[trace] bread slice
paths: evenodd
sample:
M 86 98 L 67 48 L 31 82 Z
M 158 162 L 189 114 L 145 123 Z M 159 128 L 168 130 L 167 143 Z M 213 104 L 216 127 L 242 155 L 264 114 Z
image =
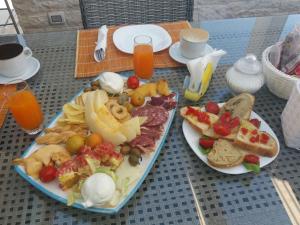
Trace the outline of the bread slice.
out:
M 270 157 L 272 157 L 276 155 L 278 151 L 278 147 L 276 141 L 272 136 L 265 132 L 260 131 L 252 124 L 248 121 L 247 120 L 243 120 L 242 119 L 240 128 L 234 143 L 238 146 L 245 149 L 250 152 L 260 155 Z M 261 138 L 262 134 L 267 135 L 269 139 L 266 143 L 261 143 Z M 259 140 L 255 142 L 249 140 L 253 137 L 255 137 L 258 135 L 260 140 Z M 243 128 L 247 129 L 247 133 L 246 134 L 242 132 Z
M 209 116 L 210 122 L 210 124 L 208 124 L 201 122 L 198 121 L 197 117 L 190 115 L 186 115 L 186 113 L 188 109 L 188 107 L 183 107 L 180 109 L 180 113 L 183 118 L 184 118 L 194 127 L 202 134 L 203 134 L 203 132 L 209 128 L 211 124 L 215 123 L 219 118 L 217 115 L 210 113 L 206 112 L 205 113 Z M 199 111 L 200 111 L 204 112 L 205 111 L 202 111 L 200 107 L 191 107 L 193 108 Z
M 229 111 L 231 114 L 232 118 L 236 117 L 236 116 L 240 118 L 241 119 L 247 119 L 247 121 L 250 117 L 255 100 L 255 97 L 252 95 L 247 93 L 243 93 L 241 94 L 236 96 L 230 99 L 221 107 L 220 111 L 219 116 L 223 114 L 224 112 Z
M 225 139 L 230 141 L 234 141 L 237 135 L 237 133 L 238 129 L 233 129 L 231 133 L 229 135 L 225 136 L 221 136 L 215 133 L 213 127 L 209 127 L 207 130 L 203 131 L 203 133 L 202 134 L 206 136 L 214 139 L 218 139 L 220 138 Z
M 231 142 L 227 140 L 221 139 L 219 139 L 219 140 L 215 142 L 212 150 L 208 153 L 207 157 L 209 164 L 215 167 L 221 168 L 225 168 L 232 167 L 239 165 L 243 162 L 244 157 L 244 153 L 243 150 L 236 146 Z

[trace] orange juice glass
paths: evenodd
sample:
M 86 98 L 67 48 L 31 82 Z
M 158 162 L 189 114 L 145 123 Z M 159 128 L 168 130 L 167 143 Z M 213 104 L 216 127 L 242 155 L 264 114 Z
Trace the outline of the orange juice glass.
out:
M 25 81 L 21 81 L 21 82 L 17 84 L 17 88 L 15 92 L 6 95 L 6 99 L 8 108 L 12 114 L 17 123 L 23 130 L 29 134 L 36 134 L 42 130 L 43 118 L 43 114 L 40 106 L 36 98 Z
M 135 75 L 143 79 L 149 79 L 152 77 L 153 73 L 153 68 L 154 60 L 152 42 L 152 38 L 149 36 L 143 35 L 139 35 L 134 38 L 134 58 L 133 63 L 134 61 L 134 67 Z

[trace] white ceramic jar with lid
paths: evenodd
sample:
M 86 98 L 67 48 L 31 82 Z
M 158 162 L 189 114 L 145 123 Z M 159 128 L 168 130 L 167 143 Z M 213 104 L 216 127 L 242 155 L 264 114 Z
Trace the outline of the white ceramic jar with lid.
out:
M 252 94 L 256 92 L 263 86 L 264 82 L 264 77 L 262 73 L 262 68 L 261 64 L 257 59 L 255 55 L 251 54 L 247 54 L 245 57 L 241 58 L 230 68 L 228 70 L 226 74 L 226 79 L 228 87 L 229 87 L 234 94 L 237 94 L 245 92 L 250 93 Z

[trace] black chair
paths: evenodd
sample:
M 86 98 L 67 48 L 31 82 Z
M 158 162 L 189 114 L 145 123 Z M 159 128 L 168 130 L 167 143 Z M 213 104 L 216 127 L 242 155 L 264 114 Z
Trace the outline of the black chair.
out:
M 169 22 L 181 20 L 187 20 L 191 21 L 193 16 L 193 8 L 194 0 L 79 0 L 83 24 L 84 28 L 97 28 L 104 24 L 107 25 L 132 24 L 148 23 Z

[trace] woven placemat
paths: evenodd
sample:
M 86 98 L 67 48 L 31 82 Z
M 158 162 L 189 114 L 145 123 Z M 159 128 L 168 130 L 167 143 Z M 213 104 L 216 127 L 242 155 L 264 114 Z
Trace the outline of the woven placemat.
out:
M 0 85 L 0 128 L 1 128 L 3 124 L 6 117 L 6 115 L 8 111 L 7 105 L 5 99 L 5 91 L 8 94 L 16 90 L 16 85 Z
M 77 33 L 76 65 L 75 68 L 75 78 L 82 78 L 95 76 L 104 71 L 108 71 L 117 72 L 131 70 L 133 69 L 133 62 L 132 55 L 124 53 L 118 50 L 113 43 L 112 37 L 115 30 L 121 26 L 111 26 L 108 31 L 107 44 L 106 57 L 103 61 L 99 63 L 95 62 L 94 57 L 95 42 L 97 41 L 98 29 L 80 30 Z M 175 61 L 169 56 L 168 49 L 155 53 L 154 60 L 154 68 L 165 68 L 178 67 L 183 65 Z M 191 27 L 188 21 L 177 21 L 179 22 L 165 23 L 157 24 L 159 25 L 168 31 L 172 39 L 172 43 L 179 41 L 179 36 L 180 30 Z

